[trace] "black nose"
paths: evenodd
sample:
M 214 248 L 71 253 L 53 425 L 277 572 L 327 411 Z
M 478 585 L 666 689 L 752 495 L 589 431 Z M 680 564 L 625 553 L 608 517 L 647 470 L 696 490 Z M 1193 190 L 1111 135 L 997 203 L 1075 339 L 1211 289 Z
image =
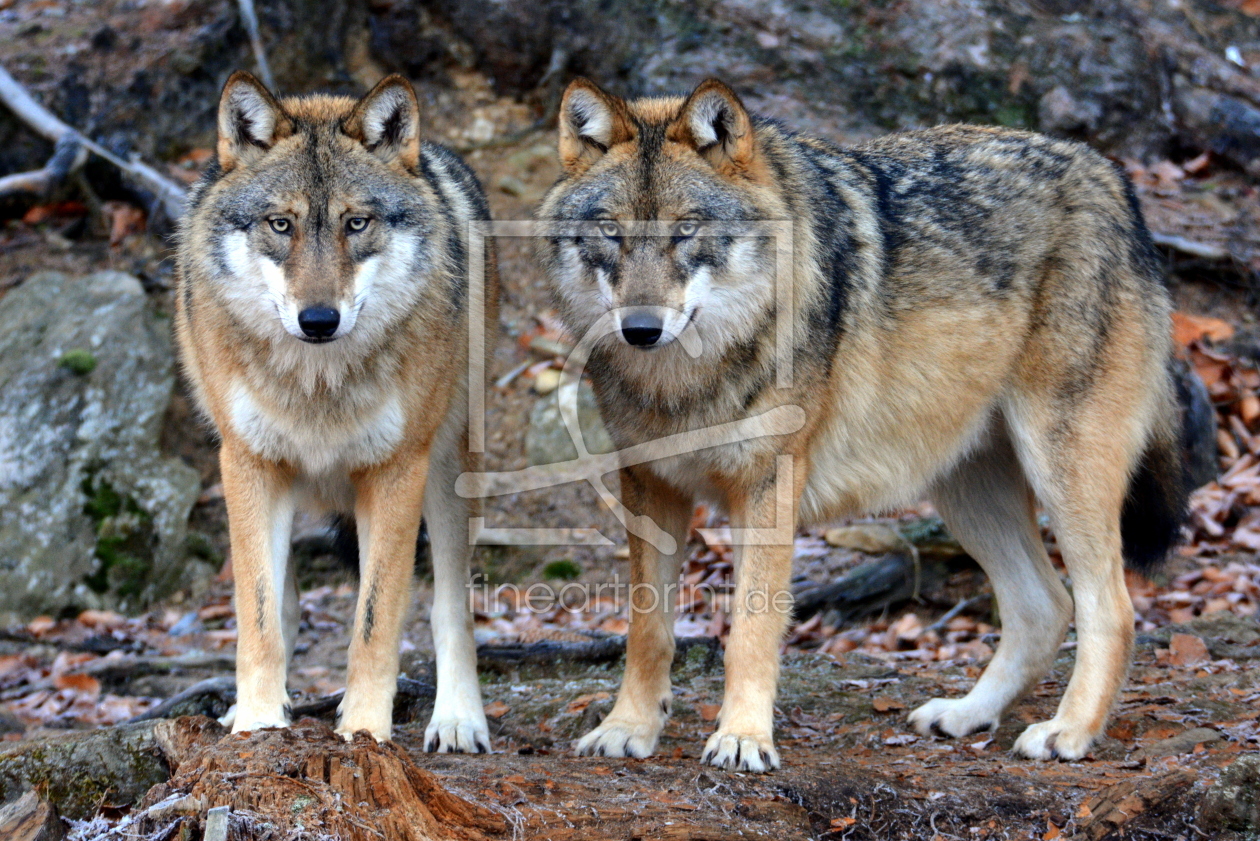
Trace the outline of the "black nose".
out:
M 310 307 L 301 311 L 298 316 L 298 322 L 301 329 L 306 336 L 316 339 L 328 339 L 336 332 L 340 319 L 339 312 L 335 309 L 324 307 Z
M 654 345 L 659 339 L 662 333 L 663 322 L 660 318 L 650 313 L 638 312 L 626 316 L 622 321 L 621 332 L 628 344 L 638 347 L 648 347 Z

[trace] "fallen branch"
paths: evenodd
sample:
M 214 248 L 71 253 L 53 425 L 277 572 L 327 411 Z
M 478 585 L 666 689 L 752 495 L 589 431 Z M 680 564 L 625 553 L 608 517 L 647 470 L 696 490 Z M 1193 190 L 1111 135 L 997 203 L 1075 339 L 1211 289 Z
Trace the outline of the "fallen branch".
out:
M 190 654 L 172 657 L 143 657 L 135 656 L 105 657 L 88 662 L 80 667 L 66 671 L 63 675 L 88 675 L 105 682 L 128 680 L 140 675 L 199 669 L 229 670 L 234 668 L 235 660 L 231 655 Z M 10 700 L 36 692 L 55 688 L 55 679 L 51 677 L 9 689 L 0 693 L 0 701 Z
M 258 68 L 260 78 L 268 89 L 274 92 L 276 87 L 266 56 L 259 29 L 259 25 L 254 5 L 253 0 L 238 0 L 238 7 L 247 31 Z
M 186 199 L 186 190 L 140 160 L 123 160 L 64 123 L 31 96 L 28 91 L 0 65 L 0 100 L 20 119 L 42 136 L 56 143 L 67 138 L 106 160 L 134 179 L 155 196 L 156 202 L 171 220 L 178 219 L 182 214 Z
M 820 612 L 825 612 L 824 625 L 838 626 L 855 617 L 875 612 L 905 601 L 915 599 L 944 583 L 952 573 L 973 563 L 969 557 L 960 555 L 949 558 L 924 554 L 919 564 L 910 553 L 898 553 L 860 565 L 834 581 L 823 585 L 809 584 L 794 591 L 794 619 L 802 621 Z

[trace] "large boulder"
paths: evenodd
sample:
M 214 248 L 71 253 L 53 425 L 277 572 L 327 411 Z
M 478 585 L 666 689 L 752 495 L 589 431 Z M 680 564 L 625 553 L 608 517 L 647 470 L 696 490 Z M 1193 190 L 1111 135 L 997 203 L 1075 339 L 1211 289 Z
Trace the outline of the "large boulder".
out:
M 117 272 L 103 272 L 84 277 L 39 273 L 0 300 L 0 619 L 82 608 L 134 609 L 210 571 L 203 563 L 186 557 L 187 516 L 200 490 L 195 470 L 160 453 L 159 436 L 174 384 L 174 362 L 169 323 L 153 312 L 137 278 Z

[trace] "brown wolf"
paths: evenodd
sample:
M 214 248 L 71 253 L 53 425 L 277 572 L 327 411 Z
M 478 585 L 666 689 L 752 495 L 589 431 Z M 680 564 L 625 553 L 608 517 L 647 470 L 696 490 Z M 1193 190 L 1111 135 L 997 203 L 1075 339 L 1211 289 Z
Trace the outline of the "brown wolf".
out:
M 1170 356 L 1169 296 L 1130 186 L 1118 169 L 1084 146 L 1019 131 L 958 125 L 910 132 L 845 149 L 751 116 L 727 85 L 707 80 L 686 97 L 624 101 L 581 79 L 570 84 L 561 105 L 559 151 L 564 173 L 541 205 L 539 216 L 568 226 L 541 245 L 563 317 L 578 337 L 602 319 L 615 318 L 615 333 L 593 347 L 588 367 L 612 439 L 622 447 L 741 420 L 755 430 L 747 439 L 621 469 L 622 501 L 633 515 L 647 515 L 683 547 L 694 500 L 705 497 L 727 508 L 734 528 L 773 526 L 777 513 L 801 524 L 884 509 L 928 494 L 958 539 L 989 573 L 1001 608 L 1003 640 L 980 681 L 965 698 L 929 700 L 909 717 L 919 732 L 960 736 L 989 727 L 1046 672 L 1073 617 L 1079 637 L 1075 670 L 1055 717 L 1025 729 L 1014 748 L 1026 757 L 1080 759 L 1100 732 L 1126 673 L 1135 631 L 1121 553 L 1140 566 L 1162 557 L 1176 538 L 1185 500 Z M 771 729 L 779 656 L 793 547 L 783 539 L 739 546 L 724 703 L 703 762 L 761 772 L 779 764 Z M 672 598 L 633 601 L 626 674 L 616 704 L 602 724 L 578 743 L 579 754 L 644 756 L 652 753 L 671 702 Z M 631 533 L 632 583 L 670 592 L 681 558 Z M 1073 585 L 1074 603 L 1046 556 L 1035 519 L 1035 500 L 1049 510 Z M 790 265 L 777 289 L 775 240 L 749 222 L 791 220 Z M 760 418 L 786 405 L 803 408 L 803 425 L 790 435 L 755 431 Z
M 286 666 L 294 646 L 299 612 L 293 565 L 288 562 L 290 529 L 298 507 L 354 515 L 360 542 L 361 578 L 345 695 L 339 709 L 339 733 L 367 730 L 378 739 L 389 738 L 402 632 L 422 512 L 433 549 L 435 594 L 432 622 L 438 669 L 437 703 L 425 737 L 428 750 L 486 752 L 490 745 L 477 679 L 471 616 L 467 602 L 470 503 L 452 492 L 459 472 L 480 469 L 467 444 L 469 316 L 468 223 L 489 218 L 484 196 L 472 173 L 453 152 L 420 140 L 419 107 L 410 83 L 396 76 L 385 79 L 361 101 L 323 96 L 277 100 L 252 76 L 237 72 L 227 82 L 219 105 L 217 157 L 197 187 L 179 233 L 177 334 L 185 368 L 199 403 L 221 434 L 221 467 L 228 511 L 238 626 L 236 731 L 287 724 Z M 486 252 L 485 324 L 496 325 L 497 279 L 492 251 Z

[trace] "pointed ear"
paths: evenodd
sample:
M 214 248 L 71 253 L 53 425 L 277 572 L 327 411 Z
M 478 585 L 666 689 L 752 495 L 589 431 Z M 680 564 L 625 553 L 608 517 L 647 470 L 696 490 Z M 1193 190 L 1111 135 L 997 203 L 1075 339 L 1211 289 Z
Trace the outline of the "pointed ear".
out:
M 420 145 L 419 104 L 413 88 L 409 81 L 400 75 L 394 74 L 383 79 L 358 103 L 342 125 L 345 133 L 363 144 L 367 150 L 388 163 L 397 162 L 410 171 L 419 165 Z
M 579 175 L 596 162 L 613 146 L 633 139 L 635 135 L 634 124 L 623 100 L 606 93 L 586 78 L 577 78 L 567 87 L 561 103 L 559 119 L 559 155 L 562 166 L 570 175 Z
M 220 166 L 227 171 L 260 155 L 280 140 L 292 133 L 292 124 L 275 98 L 260 81 L 247 72 L 237 71 L 230 76 L 222 92 L 219 106 L 217 151 Z
M 729 174 L 746 170 L 755 156 L 755 137 L 750 117 L 736 93 L 718 79 L 709 79 L 700 84 L 687 99 L 675 121 L 667 131 L 667 139 L 691 146 L 719 170 Z

